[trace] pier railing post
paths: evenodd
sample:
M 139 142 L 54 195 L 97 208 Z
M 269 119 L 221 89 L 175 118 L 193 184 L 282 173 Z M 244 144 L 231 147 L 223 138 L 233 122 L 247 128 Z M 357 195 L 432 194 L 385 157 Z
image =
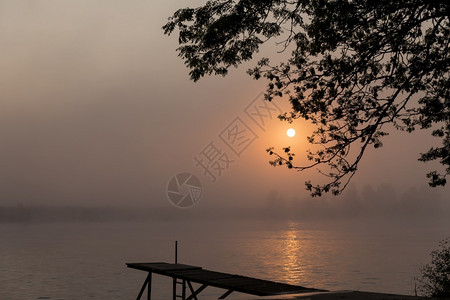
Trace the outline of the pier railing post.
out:
M 175 277 L 173 280 L 173 300 L 176 300 L 177 296 L 177 280 Z M 179 263 L 178 262 L 178 241 L 175 241 L 175 264 Z
M 178 262 L 178 241 L 175 241 L 175 264 L 179 263 Z

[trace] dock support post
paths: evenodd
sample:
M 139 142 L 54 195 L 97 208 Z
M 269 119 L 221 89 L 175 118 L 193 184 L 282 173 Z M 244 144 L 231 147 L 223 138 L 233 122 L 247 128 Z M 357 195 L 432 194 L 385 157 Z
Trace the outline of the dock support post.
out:
M 197 299 L 197 297 L 195 297 L 209 285 L 206 284 L 204 284 L 199 288 L 191 295 L 185 300 L 188 300 Z
M 190 281 L 187 281 L 188 286 L 190 290 L 191 294 L 194 294 L 195 292 L 192 285 Z M 198 300 L 198 299 L 195 295 L 193 299 Z
M 152 276 L 152 272 L 149 272 L 147 277 L 138 295 L 137 300 L 141 299 L 142 296 L 146 287 L 147 287 L 148 292 L 147 295 L 147 299 L 150 300 L 151 298 L 151 286 Z
M 176 300 L 177 295 L 177 291 L 176 287 L 177 283 L 177 278 L 174 278 L 173 281 L 173 290 L 172 288 L 173 292 L 173 298 L 171 299 Z
M 220 297 L 217 299 L 224 299 L 230 295 L 233 291 L 234 290 L 229 290 L 226 292 Z
M 152 273 L 150 272 L 148 276 L 147 289 L 147 300 L 151 300 L 151 294 L 152 278 Z

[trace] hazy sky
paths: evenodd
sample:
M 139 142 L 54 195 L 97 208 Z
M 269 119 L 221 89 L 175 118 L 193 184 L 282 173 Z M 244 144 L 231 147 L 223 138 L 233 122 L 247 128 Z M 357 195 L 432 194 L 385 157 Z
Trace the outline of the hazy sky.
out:
M 93 205 L 122 204 L 171 206 L 165 196 L 167 184 L 172 176 L 180 172 L 191 172 L 198 176 L 204 188 L 200 205 L 255 205 L 264 200 L 270 191 L 277 190 L 286 198 L 307 197 L 303 182 L 317 177 L 314 172 L 302 173 L 269 166 L 265 149 L 270 146 L 294 146 L 293 150 L 299 158 L 307 148 L 306 133 L 310 130 L 304 122 L 293 124 L 298 136 L 290 140 L 285 134 L 288 125 L 275 120 L 260 127 L 245 114 L 245 110 L 264 89 L 264 81 L 254 81 L 244 72 L 251 64 L 232 71 L 228 77 L 210 77 L 193 84 L 188 77 L 188 71 L 176 54 L 177 36 L 164 36 L 161 27 L 176 8 L 199 5 L 205 1 L 83 0 L 71 1 L 49 0 L 7 0 L 0 3 L 0 204 L 24 204 Z M 416 161 L 420 152 L 426 151 L 432 139 L 425 134 L 417 133 L 409 135 L 393 131 L 384 141 L 385 147 L 367 153 L 352 184 L 353 188 L 361 191 L 385 185 L 392 186 L 400 194 L 426 186 L 425 174 L 435 166 Z M 211 141 L 234 161 L 214 183 L 195 165 L 194 156 L 198 157 Z M 254 133 L 253 140 L 238 156 L 225 146 L 220 137 L 233 121 L 245 123 Z M 442 199 L 450 199 L 450 187 L 438 189 Z M 276 102 L 279 107 L 286 107 L 286 103 Z

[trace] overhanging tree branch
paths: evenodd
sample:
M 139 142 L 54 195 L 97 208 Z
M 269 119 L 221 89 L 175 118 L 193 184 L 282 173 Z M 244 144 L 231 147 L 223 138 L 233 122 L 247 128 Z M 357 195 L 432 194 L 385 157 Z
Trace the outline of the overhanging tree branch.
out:
M 311 121 L 317 128 L 308 141 L 321 147 L 317 151 L 306 153 L 311 165 L 297 166 L 290 148 L 286 146 L 280 154 L 270 147 L 267 151 L 276 157 L 270 163 L 301 171 L 314 168 L 332 180 L 324 185 L 313 185 L 308 181 L 305 186 L 315 195 L 321 195 L 325 192 L 340 193 L 354 175 L 369 145 L 378 148 L 382 146 L 382 139 L 387 133 L 381 130 L 387 124 L 393 124 L 395 128 L 411 132 L 417 129 L 435 127 L 432 135 L 442 140 L 442 147 L 435 147 L 420 156 L 421 161 L 438 160 L 444 168 L 443 172 L 432 171 L 428 175 L 431 186 L 444 185 L 450 172 L 450 127 L 449 96 L 450 84 L 449 75 L 450 5 L 445 0 L 431 1 L 426 0 L 380 1 L 355 0 L 351 1 L 305 0 L 290 1 L 282 0 L 265 0 L 261 1 L 241 0 L 230 1 L 212 0 L 200 8 L 178 10 L 164 27 L 165 33 L 170 35 L 177 27 L 180 38 L 179 54 L 191 70 L 191 78 L 195 81 L 208 74 L 226 75 L 228 69 L 252 58 L 261 44 L 280 37 L 281 52 L 291 49 L 292 57 L 274 67 L 266 57 L 248 72 L 255 79 L 265 78 L 268 82 L 265 98 L 270 101 L 276 98 L 284 98 L 290 101 L 292 110 L 280 116 L 281 120 L 292 122 L 299 118 Z

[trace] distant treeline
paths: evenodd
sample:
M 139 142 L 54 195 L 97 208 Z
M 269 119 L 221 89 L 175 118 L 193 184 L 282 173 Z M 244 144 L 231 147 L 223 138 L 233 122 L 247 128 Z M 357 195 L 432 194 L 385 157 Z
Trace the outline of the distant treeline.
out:
M 360 190 L 354 189 L 349 189 L 342 195 L 338 197 L 329 196 L 323 197 L 296 199 L 285 199 L 282 194 L 276 191 L 269 193 L 266 199 L 266 211 L 275 217 L 289 217 L 292 219 L 335 219 L 358 218 L 391 219 L 406 218 L 404 219 L 425 218 L 448 217 L 450 210 L 450 198 L 441 196 L 438 191 L 425 187 L 412 188 L 406 192 L 400 193 L 396 192 L 394 188 L 387 183 L 376 188 L 369 186 L 364 187 Z
M 304 198 L 286 198 L 278 191 L 270 191 L 265 199 L 257 201 L 227 201 L 230 199 L 220 199 L 224 206 L 214 205 L 206 199 L 202 199 L 198 205 L 189 209 L 180 209 L 163 202 L 160 206 L 135 207 L 119 206 L 56 206 L 20 205 L 0 206 L 0 223 L 25 222 L 95 222 L 118 221 L 166 221 L 189 220 L 247 220 L 251 219 L 268 221 L 273 220 L 291 220 L 295 221 L 310 220 L 351 219 L 390 219 L 394 220 L 403 219 L 411 220 L 437 218 L 448 218 L 450 214 L 450 199 L 426 187 L 413 188 L 403 193 L 397 193 L 390 185 L 382 185 L 376 188 L 366 186 L 360 190 L 350 189 L 340 197 Z
M 32 206 L 16 205 L 14 206 L 0 206 L 0 223 L 27 222 L 91 222 L 114 221 L 133 221 L 153 219 L 162 217 L 162 215 L 153 209 L 113 207 L 92 207 L 70 206 Z
M 111 222 L 156 221 L 201 220 L 232 219 L 232 218 L 245 219 L 257 219 L 261 217 L 265 217 L 264 208 L 255 209 L 253 208 L 207 208 L 199 206 L 189 209 L 179 209 L 168 204 L 167 206 L 150 207 L 104 206 L 61 206 L 39 205 L 20 205 L 0 206 L 0 223 L 37 223 L 60 222 Z

